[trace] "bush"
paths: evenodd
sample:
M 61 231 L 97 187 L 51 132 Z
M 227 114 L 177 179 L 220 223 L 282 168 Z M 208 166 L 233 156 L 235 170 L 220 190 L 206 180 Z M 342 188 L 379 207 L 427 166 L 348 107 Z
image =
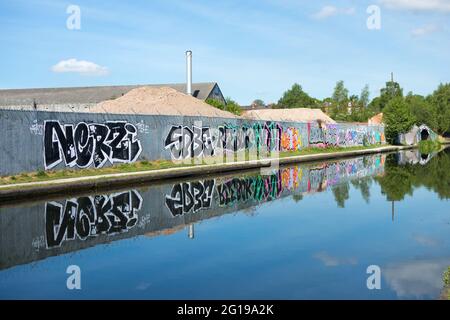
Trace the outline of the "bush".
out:
M 242 114 L 242 110 L 239 104 L 230 98 L 226 98 L 226 103 L 225 105 L 219 101 L 215 99 L 207 99 L 206 102 L 207 103 L 212 106 L 221 110 L 227 111 L 232 113 L 236 115 L 240 115 Z

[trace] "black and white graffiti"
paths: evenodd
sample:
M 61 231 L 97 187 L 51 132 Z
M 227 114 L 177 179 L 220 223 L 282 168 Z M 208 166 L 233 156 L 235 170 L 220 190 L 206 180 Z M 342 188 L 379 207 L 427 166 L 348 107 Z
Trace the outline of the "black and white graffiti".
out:
M 136 161 L 142 151 L 141 143 L 137 137 L 138 132 L 136 127 L 132 124 L 122 121 L 107 122 L 103 124 L 81 122 L 76 125 L 70 124 L 61 125 L 58 121 L 44 121 L 44 162 L 46 170 L 53 168 L 59 164 L 64 160 L 65 166 L 72 167 L 86 168 L 93 164 L 97 168 L 103 167 L 108 160 L 111 163 L 130 163 Z
M 173 187 L 170 195 L 166 195 L 165 202 L 167 207 L 173 216 L 177 216 L 192 212 L 196 212 L 202 209 L 211 208 L 213 192 L 215 188 L 215 180 L 206 180 L 204 181 L 188 182 L 176 184 Z
M 202 127 L 192 126 L 192 130 L 189 126 L 172 126 L 165 140 L 165 149 L 170 149 L 173 160 L 179 160 L 203 156 L 214 156 L 214 145 L 215 139 L 209 127 Z
M 130 191 L 107 196 L 81 197 L 76 199 L 66 200 L 64 204 L 57 202 L 48 202 L 46 205 L 46 240 L 47 248 L 59 246 L 66 241 L 78 239 L 85 240 L 89 237 L 94 237 L 103 234 L 110 235 L 125 232 L 132 228 L 137 224 L 138 218 L 137 212 L 142 208 L 143 200 L 139 192 L 135 190 Z

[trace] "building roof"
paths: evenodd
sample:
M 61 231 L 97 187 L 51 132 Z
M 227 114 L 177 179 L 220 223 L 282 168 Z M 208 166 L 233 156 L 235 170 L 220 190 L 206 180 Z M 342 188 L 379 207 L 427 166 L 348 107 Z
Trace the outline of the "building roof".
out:
M 369 119 L 368 120 L 368 124 L 371 125 L 382 124 L 383 122 L 383 113 L 380 113 L 374 116 Z
M 178 84 L 163 84 L 141 85 L 111 86 L 77 87 L 55 88 L 18 89 L 12 89 L 0 90 L 0 106 L 5 106 L 42 104 L 46 105 L 59 104 L 95 104 L 107 100 L 115 99 L 124 95 L 133 89 L 144 86 L 159 87 L 169 87 L 184 93 L 186 92 L 186 83 Z M 213 82 L 207 83 L 193 83 L 192 88 L 193 96 L 201 100 L 206 100 L 213 90 L 217 83 Z
M 269 121 L 277 121 L 300 122 L 310 122 L 320 120 L 326 123 L 336 123 L 335 121 L 319 109 L 301 108 L 292 108 L 288 109 L 266 109 L 252 110 L 244 111 L 242 117 L 249 119 Z

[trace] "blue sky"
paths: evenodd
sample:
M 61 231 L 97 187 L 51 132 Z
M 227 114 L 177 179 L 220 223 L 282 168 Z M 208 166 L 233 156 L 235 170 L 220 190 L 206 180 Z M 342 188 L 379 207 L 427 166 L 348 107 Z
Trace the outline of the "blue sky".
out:
M 344 80 L 351 93 L 359 94 L 365 83 L 369 84 L 372 98 L 376 96 L 392 71 L 406 92 L 411 90 L 420 94 L 429 94 L 442 82 L 450 82 L 450 0 L 409 0 L 333 1 L 269 0 L 231 1 L 177 0 L 105 1 L 0 0 L 0 88 L 54 87 L 185 82 L 185 50 L 193 50 L 194 82 L 218 81 L 225 96 L 230 96 L 242 104 L 247 104 L 259 97 L 268 102 L 276 101 L 294 82 L 300 83 L 305 91 L 318 98 L 330 96 L 337 80 Z M 79 6 L 81 13 L 81 30 L 70 30 L 66 27 L 67 7 L 72 4 Z M 369 14 L 365 11 L 369 5 L 378 5 L 381 11 L 381 30 L 369 30 L 366 25 Z

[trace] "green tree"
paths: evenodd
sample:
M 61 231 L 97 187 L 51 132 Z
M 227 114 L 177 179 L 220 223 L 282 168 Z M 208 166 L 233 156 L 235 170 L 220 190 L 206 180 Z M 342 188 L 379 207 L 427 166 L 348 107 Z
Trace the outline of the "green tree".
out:
M 348 181 L 347 183 L 343 183 L 335 186 L 332 188 L 332 192 L 334 196 L 336 203 L 338 207 L 343 208 L 345 207 L 345 201 L 349 199 L 349 195 L 350 187 Z
M 299 84 L 295 83 L 288 91 L 284 92 L 283 96 L 278 100 L 277 108 L 305 108 L 318 107 L 317 101 L 306 93 Z
M 348 96 L 349 92 L 348 89 L 345 88 L 343 79 L 337 82 L 333 92 L 332 98 L 335 103 L 339 106 L 343 106 L 346 107 L 346 104 L 348 100 Z
M 405 100 L 409 107 L 417 125 L 425 124 L 435 131 L 438 129 L 438 125 L 436 108 L 422 96 L 418 95 L 413 95 L 411 91 L 406 97 Z
M 348 95 L 349 93 L 348 89 L 344 85 L 344 81 L 341 80 L 336 83 L 331 99 L 332 99 L 331 112 L 333 118 L 339 121 L 348 121 L 348 105 L 349 99 Z
M 261 99 L 255 99 L 252 103 L 252 105 L 259 107 L 264 107 L 265 105 L 264 101 Z
M 437 125 L 438 133 L 442 134 L 450 132 L 450 83 L 446 84 L 440 84 L 438 88 L 434 91 L 429 100 L 434 106 L 436 110 L 438 116 L 437 121 Z
M 241 115 L 242 114 L 242 110 L 240 105 L 229 97 L 226 98 L 226 103 L 225 110 L 232 113 L 237 115 Z
M 371 103 L 371 108 L 377 112 L 381 112 L 393 98 L 403 97 L 403 90 L 400 86 L 399 83 L 392 81 L 388 81 L 387 83 L 386 81 L 386 86 L 380 90 L 380 96 L 374 99 Z
M 395 143 L 398 134 L 407 132 L 413 125 L 415 120 L 411 113 L 410 109 L 405 101 L 403 97 L 398 97 L 389 101 L 384 110 L 383 117 L 385 124 L 385 132 L 386 138 L 389 143 Z
M 242 110 L 239 104 L 230 98 L 228 96 L 226 99 L 226 104 L 224 104 L 219 101 L 215 99 L 208 99 L 207 98 L 206 103 L 221 110 L 227 111 L 237 115 L 241 115 L 242 114 Z
M 365 108 L 368 106 L 369 102 L 370 93 L 369 89 L 369 85 L 367 83 L 363 88 L 360 95 L 359 101 L 363 108 Z

